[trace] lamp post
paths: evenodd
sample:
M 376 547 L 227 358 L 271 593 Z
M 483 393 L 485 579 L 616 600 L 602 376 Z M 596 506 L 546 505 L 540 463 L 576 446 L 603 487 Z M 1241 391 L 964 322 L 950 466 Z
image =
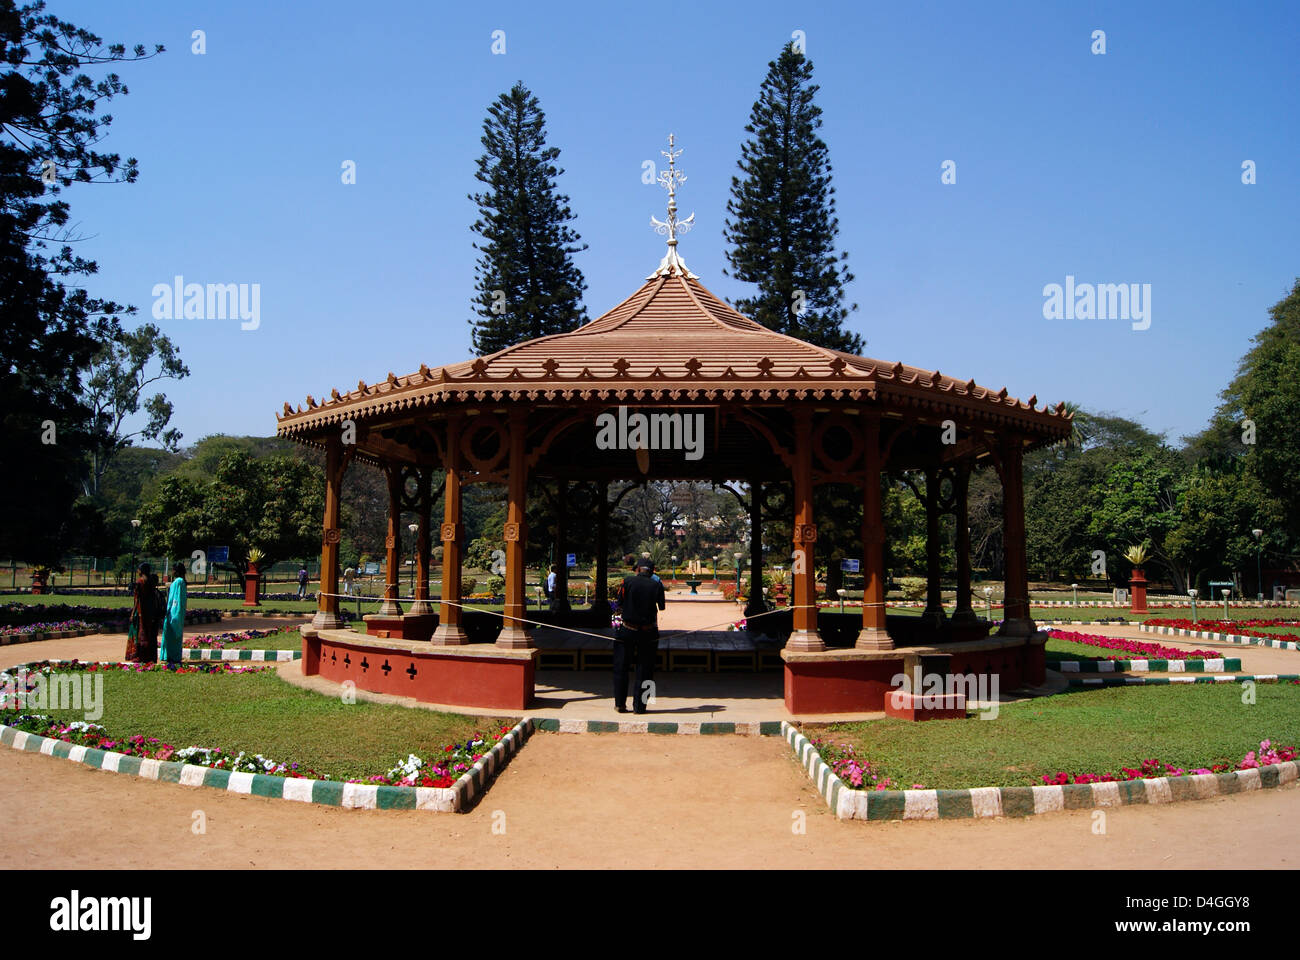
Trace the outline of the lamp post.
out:
M 1072 583 L 1073 595 L 1073 600 L 1074 606 L 1078 607 L 1078 599 L 1077 595 L 1078 583 Z
M 1257 584 L 1258 588 L 1257 599 L 1262 602 L 1264 598 L 1262 578 L 1262 538 L 1263 530 L 1258 528 L 1251 531 L 1257 541 Z
M 132 567 L 130 572 L 132 580 L 135 577 L 137 565 L 137 557 L 139 546 L 139 537 L 138 532 L 141 525 L 141 519 L 135 518 L 130 521 L 133 531 L 133 548 Z
M 740 551 L 733 554 L 735 562 L 736 582 L 736 599 L 739 600 L 741 582 L 740 578 L 741 568 L 741 562 L 743 555 Z
M 671 558 L 673 567 L 672 568 L 672 578 L 674 581 L 677 579 L 676 574 L 676 565 L 678 561 L 678 557 L 674 554 Z
M 411 596 L 414 597 L 415 591 L 414 581 L 416 568 L 418 565 L 418 546 L 415 538 L 419 527 L 418 523 L 409 523 L 408 528 L 411 535 L 413 546 L 411 575 L 410 579 L 411 587 Z
M 1231 592 L 1231 588 L 1222 588 L 1221 592 L 1224 604 L 1224 621 L 1230 619 L 1229 614 L 1229 597 Z
M 840 601 L 840 611 L 842 615 L 844 612 L 844 599 L 847 591 L 843 588 L 838 588 L 837 591 Z
M 715 555 L 713 559 L 713 579 L 716 584 L 717 581 L 717 567 L 718 563 L 721 558 L 721 555 Z
M 1189 588 L 1188 593 L 1191 600 L 1192 610 L 1192 621 L 1194 627 L 1197 621 L 1196 602 L 1196 598 L 1198 592 L 1196 588 Z
M 986 600 L 987 610 L 987 617 L 990 623 L 992 622 L 991 605 L 991 601 L 992 587 L 987 585 L 981 588 Z

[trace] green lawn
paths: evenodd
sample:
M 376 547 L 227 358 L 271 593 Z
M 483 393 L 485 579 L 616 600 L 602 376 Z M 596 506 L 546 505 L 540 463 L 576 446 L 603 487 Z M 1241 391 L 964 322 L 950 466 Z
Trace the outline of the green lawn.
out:
M 426 758 L 477 732 L 495 732 L 500 726 L 517 722 L 360 702 L 350 704 L 284 683 L 273 671 L 227 675 L 111 672 L 104 674 L 104 714 L 98 721 L 112 737 L 123 738 L 139 734 L 155 737 L 175 747 L 196 746 L 260 754 L 281 762 L 295 762 L 338 780 L 386 773 L 395 763 L 413 753 Z M 82 719 L 83 711 L 47 711 L 66 720 Z
M 1241 687 L 1235 684 L 1082 689 L 1028 702 L 1002 705 L 997 719 L 934 720 L 917 723 L 894 719 L 834 725 L 814 735 L 835 742 L 852 742 L 860 755 L 905 789 L 915 783 L 929 788 L 954 789 L 981 786 L 1029 786 L 1042 784 L 1041 775 L 1118 772 L 1121 767 L 1136 767 L 1148 757 L 1191 770 L 1224 761 L 1234 765 L 1262 739 L 1271 738 L 1275 744 L 1300 744 L 1300 687 L 1287 684 L 1257 684 L 1255 705 L 1243 705 Z

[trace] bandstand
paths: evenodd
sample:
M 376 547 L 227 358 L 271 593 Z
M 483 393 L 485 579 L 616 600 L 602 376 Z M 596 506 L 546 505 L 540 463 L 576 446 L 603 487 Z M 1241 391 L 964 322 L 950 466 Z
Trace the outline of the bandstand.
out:
M 678 254 L 674 169 L 670 155 L 667 254 L 635 292 L 601 317 L 571 332 L 531 340 L 480 358 L 395 375 L 282 410 L 277 434 L 325 450 L 326 476 L 319 608 L 303 639 L 304 673 L 441 704 L 524 710 L 532 701 L 538 658 L 525 591 L 526 511 L 529 481 L 599 484 L 594 611 L 606 611 L 608 484 L 615 481 L 656 479 L 746 483 L 752 492 L 775 482 L 790 484 L 794 509 L 789 634 L 781 650 L 785 705 L 793 715 L 879 711 L 891 678 L 920 655 L 954 673 L 997 673 L 1003 690 L 1043 682 L 1043 637 L 1030 618 L 1021 465 L 1026 449 L 1067 438 L 1072 425 L 1062 403 L 1051 409 L 940 372 L 825 349 L 772 331 L 737 312 L 706 288 Z M 366 466 L 384 471 L 389 491 L 385 600 L 364 634 L 349 629 L 339 617 L 340 494 L 345 471 Z M 837 519 L 814 516 L 814 489 L 830 483 L 855 485 L 862 493 L 863 611 L 847 642 L 829 646 L 824 637 L 831 619 L 842 638 L 844 616 L 817 610 L 815 577 L 818 528 Z M 906 471 L 924 473 L 929 565 L 927 609 L 921 618 L 886 618 L 882 475 Z M 493 631 L 469 630 L 459 599 L 465 534 L 461 513 L 463 490 L 472 483 L 500 483 L 506 490 L 504 612 Z M 995 469 L 1004 490 L 1005 618 L 995 636 L 973 608 L 966 492 L 972 469 Z M 418 515 L 415 600 L 402 610 L 398 587 L 402 510 Z M 940 595 L 940 516 L 955 516 L 957 608 L 946 614 Z M 621 445 L 602 442 L 601 427 L 636 415 L 643 415 L 653 434 Z M 428 599 L 429 565 L 434 528 L 443 547 L 441 604 Z M 751 554 L 759 550 L 762 497 L 751 496 Z M 442 472 L 444 513 L 432 528 L 433 473 Z M 684 430 L 698 423 L 704 431 L 693 450 L 683 449 Z

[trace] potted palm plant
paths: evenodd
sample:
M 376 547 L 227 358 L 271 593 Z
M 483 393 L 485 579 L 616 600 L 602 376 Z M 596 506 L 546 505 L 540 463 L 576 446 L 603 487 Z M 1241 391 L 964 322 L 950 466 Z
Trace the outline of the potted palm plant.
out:
M 1131 596 L 1130 612 L 1138 614 L 1147 614 L 1147 582 L 1142 568 L 1149 557 L 1147 543 L 1131 546 L 1122 554 L 1133 566 L 1130 580 Z

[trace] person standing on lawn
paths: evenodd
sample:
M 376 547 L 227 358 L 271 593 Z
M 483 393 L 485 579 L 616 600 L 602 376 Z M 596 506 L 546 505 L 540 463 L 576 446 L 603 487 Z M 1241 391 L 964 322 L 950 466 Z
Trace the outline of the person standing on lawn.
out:
M 615 632 L 613 658 L 615 707 L 619 713 L 627 713 L 628 664 L 635 663 L 635 690 L 633 713 L 645 714 L 650 699 L 658 637 L 657 612 L 666 608 L 665 590 L 661 582 L 653 576 L 653 563 L 646 558 L 636 562 L 636 574 L 625 578 L 619 590 L 622 624 Z
M 152 573 L 150 563 L 140 563 L 134 589 L 134 598 L 125 660 L 135 662 L 156 663 L 160 613 L 157 590 L 159 578 Z
M 180 664 L 187 599 L 187 586 L 183 561 L 177 560 L 175 564 L 175 577 L 170 584 L 162 626 L 162 647 L 160 651 L 160 659 L 165 660 L 169 669 L 175 669 Z
M 302 599 L 306 597 L 308 580 L 308 572 L 305 567 L 301 567 L 297 574 L 298 584 L 298 598 Z

